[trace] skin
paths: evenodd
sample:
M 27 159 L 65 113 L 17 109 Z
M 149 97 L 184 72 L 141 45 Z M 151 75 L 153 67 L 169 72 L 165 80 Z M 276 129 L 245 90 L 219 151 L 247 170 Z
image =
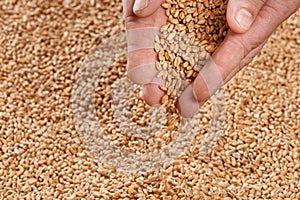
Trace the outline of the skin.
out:
M 229 0 L 227 10 L 227 19 L 230 29 L 225 39 L 212 56 L 214 62 L 219 73 L 223 80 L 224 85 L 228 81 L 245 66 L 251 62 L 252 60 L 262 48 L 274 30 L 292 14 L 298 10 L 300 6 L 300 0 L 291 0 L 287 1 L 277 0 Z M 165 24 L 167 19 L 164 10 L 160 6 L 163 1 L 159 0 L 150 0 L 143 9 L 137 9 L 135 0 L 123 0 L 126 27 L 128 29 L 142 28 L 154 26 L 159 27 Z M 133 52 L 129 52 L 128 57 L 127 69 L 129 70 L 145 62 L 155 62 L 156 55 L 153 49 L 141 49 Z M 195 96 L 200 106 L 213 94 L 208 88 L 202 76 L 198 76 L 192 84 Z M 143 85 L 143 97 L 148 104 L 153 105 L 159 104 L 163 93 L 154 82 Z M 238 21 L 237 18 L 239 11 L 242 11 L 243 21 Z M 183 106 L 188 106 L 183 103 Z
M 134 0 L 123 0 L 124 13 L 125 17 L 126 29 L 128 30 L 140 28 L 151 27 L 160 27 L 167 23 L 167 17 L 165 14 L 165 10 L 162 8 L 160 6 L 163 1 L 158 1 L 152 0 L 149 5 L 146 9 L 133 12 Z M 156 54 L 154 49 L 143 49 L 132 52 L 129 52 L 128 55 L 127 70 L 129 71 L 134 68 L 144 63 L 151 63 L 155 62 L 156 58 Z M 152 83 L 143 85 L 143 97 L 148 104 L 153 105 L 160 104 L 160 100 L 164 93 L 159 89 L 157 84 Z

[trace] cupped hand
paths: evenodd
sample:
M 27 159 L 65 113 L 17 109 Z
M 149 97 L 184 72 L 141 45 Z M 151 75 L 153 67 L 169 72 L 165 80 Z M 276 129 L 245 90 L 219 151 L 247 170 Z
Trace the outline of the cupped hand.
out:
M 252 60 L 262 48 L 274 30 L 292 14 L 298 10 L 300 6 L 300 0 L 291 0 L 287 1 L 277 0 L 229 0 L 227 10 L 227 19 L 230 29 L 225 39 L 215 52 L 213 54 L 210 61 L 206 64 L 190 87 L 187 88 L 179 99 L 179 103 L 182 116 L 187 117 L 192 117 L 197 111 L 199 107 L 205 103 L 220 87 L 227 82 L 238 72 L 245 66 L 251 62 Z
M 149 105 L 154 105 L 159 104 L 163 93 L 159 88 L 161 81 L 155 78 L 157 72 L 155 67 L 155 63 L 157 60 L 157 56 L 154 50 L 154 36 L 158 34 L 161 26 L 167 23 L 167 17 L 164 9 L 160 6 L 164 0 L 123 0 L 123 5 L 127 34 L 128 52 L 127 73 L 129 78 L 135 83 L 143 85 L 143 97 Z
M 182 94 L 178 101 L 179 108 L 183 117 L 192 117 L 205 102 L 224 84 L 229 81 L 232 77 L 251 61 L 262 48 L 274 30 L 292 14 L 298 10 L 300 6 L 300 0 L 291 0 L 287 1 L 277 0 L 229 0 L 227 10 L 227 19 L 230 29 L 225 39 L 212 56 L 210 61 L 204 66 L 195 80 Z M 147 103 L 151 105 L 159 104 L 163 93 L 159 88 L 159 81 L 154 78 L 156 73 L 155 66 L 156 54 L 154 51 L 153 37 L 160 26 L 166 24 L 167 20 L 164 9 L 159 6 L 165 0 L 123 0 L 126 21 L 129 48 L 127 65 L 129 78 L 136 83 L 143 84 L 143 96 Z

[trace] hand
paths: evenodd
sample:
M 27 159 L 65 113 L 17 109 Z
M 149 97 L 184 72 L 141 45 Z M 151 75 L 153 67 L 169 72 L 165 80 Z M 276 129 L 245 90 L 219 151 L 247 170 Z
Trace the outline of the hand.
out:
M 300 0 L 291 0 L 287 1 L 277 0 L 229 0 L 227 10 L 227 19 L 230 29 L 224 41 L 214 53 L 210 62 L 206 64 L 193 83 L 192 86 L 187 88 L 179 99 L 179 103 L 182 116 L 187 117 L 191 117 L 196 113 L 198 109 L 210 96 L 214 94 L 217 89 L 227 82 L 246 65 L 250 63 L 255 56 L 262 48 L 274 30 L 293 13 L 300 7 Z
M 300 7 L 300 0 L 291 0 L 287 1 L 277 0 L 229 0 L 227 10 L 227 19 L 230 29 L 225 39 L 212 56 L 211 60 L 206 64 L 192 84 L 184 91 L 179 99 L 179 107 L 183 117 L 191 117 L 197 112 L 199 107 L 203 105 L 217 89 L 227 82 L 246 65 L 250 63 L 255 56 L 262 48 L 274 30 L 293 13 Z M 140 45 L 138 40 L 144 40 L 143 31 L 140 34 L 136 34 L 135 41 L 129 35 L 128 40 L 128 44 L 133 46 L 132 51 L 129 47 L 128 62 L 127 66 L 129 78 L 136 83 L 144 84 L 143 91 L 143 96 L 147 103 L 151 105 L 159 104 L 163 93 L 157 86 L 161 83 L 157 83 L 154 77 L 156 73 L 154 65 L 156 54 L 149 44 L 143 48 L 142 41 Z M 127 30 L 132 30 L 137 28 L 158 27 L 166 23 L 167 19 L 162 8 L 160 8 L 160 4 L 164 1 L 146 0 L 123 0 L 126 20 L 126 26 Z M 147 2 L 145 9 L 137 9 L 139 2 Z M 150 35 L 154 35 L 152 30 Z M 139 33 L 137 30 L 133 32 Z
M 158 79 L 154 78 L 157 72 L 155 66 L 155 62 L 157 57 L 154 48 L 154 35 L 158 34 L 161 26 L 167 23 L 167 17 L 164 9 L 160 5 L 166 0 L 123 0 L 123 6 L 127 31 L 128 53 L 128 57 L 127 68 L 128 76 L 134 83 L 143 84 L 143 97 L 149 105 L 159 104 L 161 98 L 164 93 L 159 88 L 160 83 Z

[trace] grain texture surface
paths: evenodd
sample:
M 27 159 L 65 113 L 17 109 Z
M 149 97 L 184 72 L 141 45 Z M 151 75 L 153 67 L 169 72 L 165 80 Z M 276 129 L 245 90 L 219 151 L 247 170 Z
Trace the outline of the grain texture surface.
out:
M 106 168 L 87 151 L 75 129 L 72 117 L 71 92 L 79 66 L 91 49 L 99 44 L 101 40 L 124 30 L 122 15 L 121 0 L 84 1 L 76 0 L 72 1 L 6 0 L 0 2 L 0 199 L 300 199 L 300 84 L 299 23 L 300 15 L 299 11 L 276 30 L 262 51 L 247 68 L 243 70 L 225 86 L 228 92 L 227 101 L 227 122 L 223 135 L 214 148 L 203 158 L 197 158 L 197 147 L 201 141 L 200 137 L 194 141 L 189 153 L 171 166 L 161 172 L 134 176 L 118 173 Z M 204 113 L 209 108 L 209 101 L 202 109 L 204 125 L 211 118 Z M 133 108 L 135 116 L 141 116 L 137 109 Z M 132 99 L 133 103 L 139 104 L 140 100 Z

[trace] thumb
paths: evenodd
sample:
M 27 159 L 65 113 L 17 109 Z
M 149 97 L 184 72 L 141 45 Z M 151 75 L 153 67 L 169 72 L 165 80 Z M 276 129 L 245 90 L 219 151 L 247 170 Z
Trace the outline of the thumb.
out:
M 136 16 L 141 17 L 147 17 L 153 14 L 161 5 L 165 0 L 135 0 L 134 6 L 133 7 L 133 11 Z
M 267 1 L 261 9 L 250 29 L 244 33 L 240 34 L 230 31 L 228 33 L 225 39 L 212 56 L 210 62 L 207 62 L 193 83 L 192 87 L 188 87 L 179 98 L 179 106 L 182 116 L 187 118 L 192 117 L 210 96 L 244 66 L 249 63 L 252 58 L 260 51 L 266 41 L 272 33 L 280 24 L 300 7 L 300 0 L 292 0 L 285 2 L 281 0 L 273 0 L 271 1 Z
M 243 33 L 249 30 L 257 15 L 267 0 L 229 0 L 227 10 L 227 20 L 229 25 L 231 29 L 232 30 L 237 33 Z

